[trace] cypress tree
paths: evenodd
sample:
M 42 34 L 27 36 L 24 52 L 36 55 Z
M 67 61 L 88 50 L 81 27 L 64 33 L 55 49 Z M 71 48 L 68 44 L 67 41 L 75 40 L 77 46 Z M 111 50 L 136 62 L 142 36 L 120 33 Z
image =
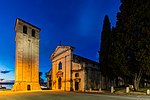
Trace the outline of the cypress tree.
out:
M 110 71 L 109 66 L 109 56 L 110 42 L 111 28 L 109 19 L 107 15 L 104 17 L 103 28 L 101 34 L 101 40 L 100 51 L 99 60 L 101 68 L 102 75 L 106 77 L 108 79 L 105 81 L 110 81 L 108 80 Z M 107 87 L 106 88 L 109 86 L 107 85 L 106 84 Z

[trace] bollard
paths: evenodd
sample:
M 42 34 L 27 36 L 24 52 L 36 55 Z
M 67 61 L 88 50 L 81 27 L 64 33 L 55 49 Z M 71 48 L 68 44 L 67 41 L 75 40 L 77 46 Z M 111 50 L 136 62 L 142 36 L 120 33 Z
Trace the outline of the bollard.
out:
M 111 86 L 111 93 L 114 93 L 114 88 L 115 87 Z
M 91 87 L 90 89 L 90 93 L 92 91 Z
M 126 93 L 129 93 L 130 89 L 129 91 L 129 87 L 126 87 Z
M 99 88 L 99 92 L 101 92 L 101 88 Z
M 148 96 L 150 94 L 150 90 L 148 88 L 147 93 Z

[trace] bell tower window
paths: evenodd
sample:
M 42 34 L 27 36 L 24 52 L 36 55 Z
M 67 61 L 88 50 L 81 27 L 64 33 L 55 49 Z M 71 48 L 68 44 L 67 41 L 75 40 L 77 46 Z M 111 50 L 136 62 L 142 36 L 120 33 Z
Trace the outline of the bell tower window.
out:
M 27 34 L 27 26 L 24 25 L 23 28 L 23 33 Z
M 36 30 L 32 29 L 32 37 L 35 37 L 35 31 Z

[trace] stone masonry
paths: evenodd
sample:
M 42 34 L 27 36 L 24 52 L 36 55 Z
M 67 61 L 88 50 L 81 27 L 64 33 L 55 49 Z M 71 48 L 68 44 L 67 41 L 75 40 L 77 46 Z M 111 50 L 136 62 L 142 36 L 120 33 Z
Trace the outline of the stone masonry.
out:
M 16 54 L 15 77 L 15 83 L 12 89 L 14 91 L 19 91 L 36 90 L 41 90 L 39 83 L 39 36 L 40 28 L 37 27 L 30 24 L 31 23 L 26 22 L 21 19 L 17 18 L 16 21 L 15 29 L 16 33 L 15 42 L 16 40 Z

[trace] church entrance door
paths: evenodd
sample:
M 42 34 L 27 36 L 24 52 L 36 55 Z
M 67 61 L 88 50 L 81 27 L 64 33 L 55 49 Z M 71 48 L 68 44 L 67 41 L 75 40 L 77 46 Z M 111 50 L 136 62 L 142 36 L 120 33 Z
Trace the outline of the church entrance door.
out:
M 30 85 L 27 85 L 27 90 L 31 90 Z
M 75 90 L 78 91 L 79 89 L 79 82 L 75 82 Z
M 61 89 L 61 78 L 59 76 L 58 81 L 58 89 Z

